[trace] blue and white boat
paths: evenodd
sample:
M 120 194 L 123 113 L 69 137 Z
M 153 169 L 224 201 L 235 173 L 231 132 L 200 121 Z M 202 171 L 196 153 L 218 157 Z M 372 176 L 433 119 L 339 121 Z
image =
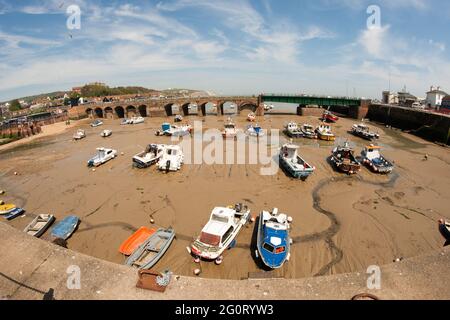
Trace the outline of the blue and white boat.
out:
M 3 215 L 5 219 L 10 220 L 12 220 L 21 215 L 25 212 L 25 210 L 21 208 L 17 208 L 16 206 L 16 208 L 12 210 L 6 214 Z
M 80 221 L 80 219 L 76 216 L 69 216 L 65 218 L 55 226 L 52 230 L 51 235 L 55 238 L 66 240 L 71 236 L 77 227 Z
M 254 125 L 250 125 L 248 126 L 246 131 L 247 135 L 257 137 L 262 137 L 265 135 L 265 131 L 262 129 L 260 125 L 256 124 Z
M 103 125 L 103 122 L 100 120 L 98 119 L 96 120 L 91 123 L 91 127 L 97 127 Z
M 298 154 L 298 150 L 299 146 L 291 144 L 286 144 L 281 148 L 279 158 L 280 166 L 288 173 L 293 177 L 297 179 L 300 179 L 304 181 L 314 172 L 316 168 L 308 163 L 301 157 Z
M 364 164 L 370 168 L 373 172 L 381 174 L 388 174 L 392 172 L 394 168 L 394 164 L 383 156 L 380 154 L 381 147 L 372 144 L 367 146 L 362 150 L 361 155 L 362 160 Z
M 257 249 L 256 254 L 257 258 L 261 258 L 262 262 L 268 267 L 272 269 L 277 269 L 282 267 L 285 262 L 289 260 L 290 256 L 290 246 L 292 241 L 289 235 L 290 224 L 287 215 L 282 213 L 278 213 L 278 209 L 274 208 L 272 212 L 262 211 L 259 218 L 257 241 Z

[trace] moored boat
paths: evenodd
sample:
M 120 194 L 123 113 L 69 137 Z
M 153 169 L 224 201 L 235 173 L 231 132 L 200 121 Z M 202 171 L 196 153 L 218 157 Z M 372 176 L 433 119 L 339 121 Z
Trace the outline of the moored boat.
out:
M 182 165 L 184 161 L 184 155 L 181 147 L 177 145 L 166 145 L 163 149 L 162 154 L 158 162 L 158 170 L 169 172 L 170 171 L 176 171 L 180 170 Z
M 241 204 L 237 204 L 233 207 L 217 207 L 213 209 L 209 220 L 202 230 L 200 235 L 192 244 L 190 250 L 191 254 L 198 257 L 211 261 L 220 258 L 225 250 L 230 247 L 232 243 L 236 238 L 241 230 L 248 222 L 250 218 L 250 211 L 247 206 Z
M 362 123 L 360 124 L 355 124 L 352 126 L 351 133 L 354 135 L 370 141 L 377 139 L 379 139 L 379 134 L 374 132 L 371 132 L 368 126 Z
M 180 115 L 176 115 L 174 119 L 174 122 L 182 122 L 183 121 L 183 117 Z
M 290 223 L 286 214 L 278 213 L 278 209 L 274 208 L 272 212 L 262 211 L 259 217 L 257 240 L 257 247 L 256 256 L 259 257 L 266 266 L 272 269 L 277 269 L 282 267 L 285 262 L 289 260 L 290 256 L 290 245 L 292 240 L 289 236 Z
M 146 227 L 141 227 L 127 239 L 123 242 L 119 248 L 119 252 L 127 256 L 131 255 L 134 251 L 152 235 L 157 231 L 154 229 L 150 229 Z
M 12 220 L 19 216 L 23 215 L 25 212 L 26 211 L 22 208 L 16 207 L 14 209 L 7 213 L 2 216 L 7 220 Z
M 253 125 L 250 125 L 248 126 L 246 131 L 247 135 L 255 137 L 262 137 L 265 135 L 265 131 L 257 124 Z
M 296 145 L 290 144 L 286 144 L 281 148 L 279 158 L 280 164 L 284 170 L 288 172 L 291 176 L 297 179 L 300 179 L 304 181 L 315 171 L 315 167 L 312 166 L 306 162 L 303 158 L 298 155 L 298 151 L 299 147 Z
M 129 266 L 136 267 L 140 269 L 149 269 L 153 267 L 162 257 L 168 249 L 172 242 L 175 236 L 175 233 L 173 229 L 163 229 L 161 228 L 151 235 L 132 253 L 126 261 L 125 264 Z
M 443 219 L 442 219 L 440 220 L 439 221 L 439 230 L 442 235 L 446 240 L 446 241 L 450 241 L 450 222 Z
M 339 117 L 333 114 L 328 110 L 324 110 L 322 117 L 322 120 L 326 122 L 335 123 L 339 120 Z
M 137 167 L 138 168 L 146 168 L 158 162 L 162 155 L 164 151 L 165 145 L 159 144 L 149 144 L 144 151 L 140 153 L 135 155 L 132 160 L 133 162 L 133 166 Z
M 333 149 L 331 158 L 331 162 L 335 164 L 338 169 L 342 172 L 349 174 L 355 174 L 360 171 L 361 167 L 359 162 L 354 155 L 354 151 L 349 145 L 347 141 L 343 146 L 339 146 Z
M 329 141 L 335 141 L 336 137 L 335 136 L 332 132 L 332 129 L 330 125 L 325 123 L 323 123 L 319 125 L 319 126 L 316 130 L 317 135 L 320 140 Z
M 31 236 L 38 237 L 38 238 L 42 236 L 45 232 L 55 220 L 54 216 L 50 214 L 39 214 L 24 230 L 24 232 Z
M 158 136 L 173 136 L 178 137 L 185 136 L 191 134 L 192 129 L 192 125 L 181 125 L 183 126 L 172 125 L 168 123 L 164 123 L 163 125 L 162 123 L 162 129 L 156 132 L 157 137 Z
M 309 124 L 303 124 L 301 128 L 301 131 L 303 135 L 303 137 L 310 139 L 317 139 L 317 134 L 313 126 Z
M 4 215 L 9 213 L 13 211 L 17 207 L 13 204 L 2 204 L 4 205 L 0 205 L 0 215 Z
M 256 121 L 256 117 L 255 113 L 251 112 L 252 113 L 249 113 L 247 117 L 247 121 L 252 122 Z
M 129 119 L 125 118 L 121 120 L 120 125 L 126 125 L 131 124 L 130 121 L 131 123 L 131 119 Z
M 97 127 L 103 125 L 103 122 L 100 120 L 98 119 L 96 120 L 91 123 L 91 127 Z
M 51 234 L 53 238 L 67 240 L 74 232 L 79 224 L 80 220 L 77 216 L 68 216 L 65 218 L 56 225 L 53 228 Z
M 362 162 L 367 166 L 377 173 L 384 174 L 388 174 L 392 172 L 395 166 L 388 160 L 381 155 L 380 151 L 382 147 L 371 145 L 364 148 L 361 153 Z
M 140 124 L 145 122 L 145 118 L 141 116 L 137 116 L 139 117 L 132 117 L 129 122 L 129 124 Z
M 76 140 L 80 140 L 86 137 L 85 131 L 82 129 L 78 129 L 76 133 L 73 135 L 73 139 Z
M 99 166 L 113 159 L 117 156 L 117 152 L 116 150 L 100 147 L 102 148 L 97 148 L 97 152 L 96 155 L 87 162 L 88 167 Z
M 234 138 L 237 136 L 238 132 L 238 131 L 235 124 L 230 117 L 228 120 L 226 124 L 225 122 L 224 129 L 222 132 L 222 136 L 225 138 Z
M 304 136 L 302 131 L 299 127 L 297 123 L 293 122 L 289 122 L 285 127 L 285 134 L 291 138 L 300 138 Z
M 101 136 L 104 137 L 108 137 L 112 135 L 112 131 L 110 130 L 104 130 L 101 132 Z

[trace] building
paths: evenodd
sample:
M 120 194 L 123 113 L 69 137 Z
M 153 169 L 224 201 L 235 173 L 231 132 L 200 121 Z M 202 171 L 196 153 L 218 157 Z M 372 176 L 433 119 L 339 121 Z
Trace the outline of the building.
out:
M 393 92 L 387 91 L 383 91 L 382 96 L 382 103 L 387 104 L 398 104 L 399 102 L 399 98 L 397 94 Z
M 403 106 L 411 107 L 415 102 L 418 102 L 418 98 L 405 90 L 402 90 L 404 91 L 398 93 L 398 103 Z
M 449 95 L 440 89 L 442 88 L 432 86 L 427 94 L 426 103 L 427 107 L 432 108 L 439 109 L 442 103 L 443 98 Z

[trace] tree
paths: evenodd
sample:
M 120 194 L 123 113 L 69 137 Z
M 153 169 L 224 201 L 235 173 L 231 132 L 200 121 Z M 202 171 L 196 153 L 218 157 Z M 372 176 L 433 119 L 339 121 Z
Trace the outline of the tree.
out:
M 21 105 L 20 103 L 17 99 L 12 101 L 11 100 L 9 110 L 12 111 L 16 111 L 21 110 Z

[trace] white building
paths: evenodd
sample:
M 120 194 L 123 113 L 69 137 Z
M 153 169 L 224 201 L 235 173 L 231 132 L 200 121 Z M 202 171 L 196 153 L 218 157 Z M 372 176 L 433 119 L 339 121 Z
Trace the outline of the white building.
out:
M 383 91 L 382 96 L 382 103 L 387 104 L 399 104 L 399 97 L 396 93 L 388 91 Z
M 448 95 L 446 92 L 442 91 L 440 87 L 436 87 L 432 86 L 427 94 L 426 103 L 427 107 L 434 108 L 438 109 L 441 106 L 443 98 Z

